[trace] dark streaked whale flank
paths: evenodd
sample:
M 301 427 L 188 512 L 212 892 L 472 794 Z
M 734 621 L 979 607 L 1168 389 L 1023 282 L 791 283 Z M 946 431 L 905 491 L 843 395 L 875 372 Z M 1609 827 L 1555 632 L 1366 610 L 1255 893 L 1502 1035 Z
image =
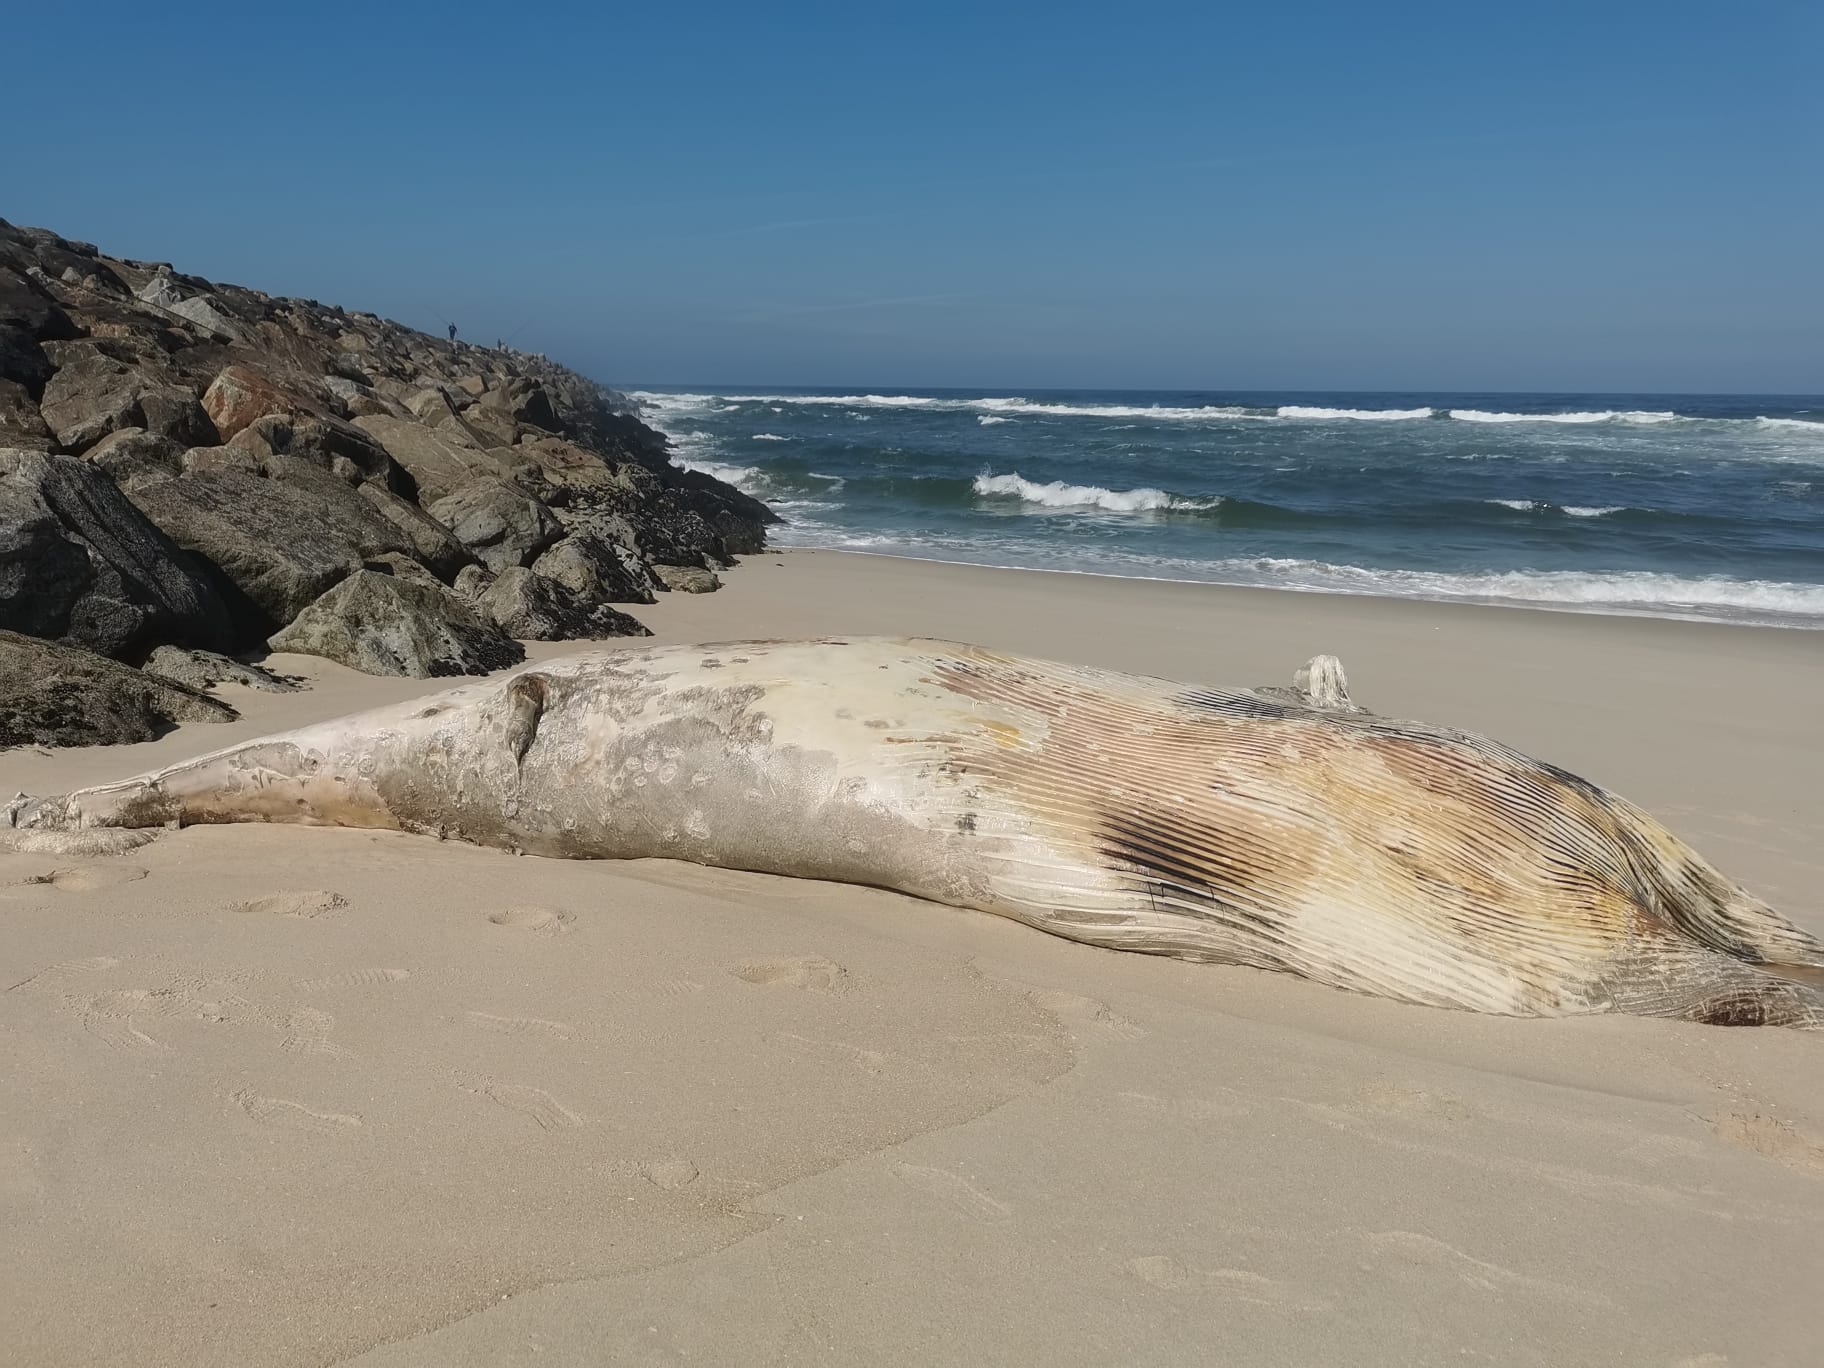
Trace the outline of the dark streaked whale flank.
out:
M 1824 1025 L 1824 947 L 1717 871 L 1647 814 L 1581 779 L 1472 734 L 1367 714 L 1351 706 L 1335 661 L 1319 656 L 1290 689 L 1215 690 L 931 640 L 834 639 L 596 650 L 403 704 L 256 740 L 134 779 L 10 806 L 13 826 L 44 831 L 252 820 L 399 829 L 562 858 L 666 857 L 736 869 L 871 885 L 1001 915 L 1091 945 L 1278 970 L 1406 1002 L 1530 1017 L 1619 1012 L 1731 1024 Z

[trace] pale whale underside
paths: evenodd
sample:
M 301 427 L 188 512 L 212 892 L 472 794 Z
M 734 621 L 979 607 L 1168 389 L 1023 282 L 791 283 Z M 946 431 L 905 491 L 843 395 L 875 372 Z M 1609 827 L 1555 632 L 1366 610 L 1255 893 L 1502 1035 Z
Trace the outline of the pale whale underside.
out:
M 545 855 L 585 858 L 671 857 L 710 865 L 872 885 L 997 914 L 1091 945 L 1287 971 L 1334 986 L 1411 1002 L 1518 1016 L 1622 1012 L 1731 1024 L 1824 1025 L 1824 947 L 1721 874 L 1643 811 L 1581 779 L 1477 736 L 1354 710 L 1333 660 L 1320 656 L 1293 688 L 1220 691 L 936 641 L 857 638 L 599 650 L 418 701 L 247 743 L 148 775 L 47 800 L 14 800 L 13 825 L 44 830 L 258 820 L 401 829 Z

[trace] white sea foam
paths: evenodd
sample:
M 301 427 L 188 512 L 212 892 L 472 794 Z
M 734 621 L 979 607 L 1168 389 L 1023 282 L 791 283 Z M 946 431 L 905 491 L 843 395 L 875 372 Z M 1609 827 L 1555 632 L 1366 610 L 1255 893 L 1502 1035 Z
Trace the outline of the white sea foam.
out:
M 1011 414 L 1037 416 L 1151 419 L 1157 421 L 1190 422 L 1265 417 L 1236 406 L 1196 406 L 1192 407 L 1076 404 L 1039 402 L 1018 398 L 984 398 L 957 402 L 963 407 L 984 409 L 995 415 Z
M 1788 627 L 1824 628 L 1824 584 L 1635 572 L 1530 571 L 1466 573 L 1379 569 L 1287 558 L 1241 558 L 1201 561 L 1103 549 L 1090 558 L 1013 539 L 923 537 L 904 533 L 859 534 L 829 530 L 787 537 L 792 544 L 831 546 L 854 551 L 1001 567 L 1277 588 L 1299 591 L 1478 603 L 1624 615 L 1749 622 Z
M 782 442 L 791 440 L 789 437 L 770 433 L 762 432 L 751 434 L 751 440 L 762 441 Z
M 985 497 L 1016 498 L 1022 502 L 1059 510 L 1094 508 L 1110 512 L 1147 512 L 1171 509 L 1215 508 L 1222 501 L 1181 499 L 1155 487 L 1116 491 L 1094 486 L 1071 485 L 1061 481 L 1039 483 L 1027 480 L 1016 473 L 1006 474 L 983 473 L 973 480 L 975 494 Z
M 681 468 L 707 474 L 750 494 L 760 495 L 765 483 L 765 473 L 756 467 L 731 465 L 689 456 L 680 456 L 673 450 L 672 462 Z
M 999 396 L 958 397 L 903 394 L 715 394 L 636 390 L 629 395 L 643 407 L 660 414 L 695 413 L 726 414 L 748 404 L 765 405 L 770 412 L 784 412 L 791 406 L 832 406 L 846 409 L 852 419 L 866 421 L 869 409 L 971 412 L 992 419 L 1011 415 L 1119 419 L 1196 423 L 1267 420 L 1322 421 L 1411 421 L 1443 415 L 1455 421 L 1484 424 L 1649 425 L 1698 422 L 1754 425 L 1768 431 L 1824 437 L 1824 421 L 1786 417 L 1746 419 L 1696 418 L 1669 411 L 1621 410 L 1574 410 L 1534 413 L 1473 409 L 1367 409 L 1283 404 L 1270 412 L 1233 405 L 1183 406 L 1063 402 Z
M 1656 424 L 1680 421 L 1680 415 L 1670 411 L 1576 411 L 1538 414 L 1528 414 L 1470 409 L 1450 409 L 1447 414 L 1454 421 L 1509 424 L 1520 423 L 1545 423 L 1582 425 L 1602 423 Z
M 1276 417 L 1292 419 L 1320 420 L 1397 421 L 1430 418 L 1434 412 L 1431 408 L 1397 409 L 1378 410 L 1288 405 L 1276 409 Z
M 723 395 L 635 391 L 629 396 L 642 404 L 666 413 L 701 411 L 715 405 L 765 404 L 775 412 L 782 405 L 843 407 L 853 419 L 863 420 L 867 415 L 854 410 L 881 409 L 972 412 L 998 418 L 1010 415 L 1109 418 L 1131 418 L 1193 422 L 1235 418 L 1248 419 L 1271 417 L 1234 406 L 1113 405 L 1045 402 L 1016 397 L 985 396 L 970 398 L 910 395 L 853 394 L 755 394 Z
M 1521 512 L 1558 512 L 1576 518 L 1593 518 L 1605 516 L 1625 510 L 1625 506 L 1597 506 L 1555 505 L 1549 502 L 1519 499 L 1488 499 L 1483 502 Z
M 984 414 L 977 417 L 978 424 L 986 426 L 1005 423 L 1012 420 L 1007 417 L 990 414 Z

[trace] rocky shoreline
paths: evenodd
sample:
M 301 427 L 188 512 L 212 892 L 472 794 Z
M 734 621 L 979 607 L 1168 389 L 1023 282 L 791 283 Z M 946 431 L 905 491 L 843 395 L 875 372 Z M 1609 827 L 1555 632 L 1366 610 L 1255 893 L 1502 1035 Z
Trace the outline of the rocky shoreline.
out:
M 233 711 L 200 691 L 223 678 L 251 682 L 233 659 L 275 650 L 316 654 L 368 673 L 419 676 L 485 673 L 524 658 L 519 642 L 645 634 L 637 618 L 611 605 L 651 604 L 658 593 L 714 590 L 716 570 L 763 549 L 771 512 L 729 484 L 670 463 L 666 438 L 640 421 L 626 398 L 542 356 L 436 338 L 369 314 L 217 283 L 0 220 L 0 746 L 140 741 L 177 722 Z

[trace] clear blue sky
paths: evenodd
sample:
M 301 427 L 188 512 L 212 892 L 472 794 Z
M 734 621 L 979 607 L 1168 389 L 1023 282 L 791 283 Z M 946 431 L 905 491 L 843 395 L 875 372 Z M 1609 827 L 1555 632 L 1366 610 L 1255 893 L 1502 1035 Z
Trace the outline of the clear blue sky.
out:
M 476 342 L 508 334 L 610 381 L 873 385 L 1824 391 L 1824 4 L 1806 3 L 1469 3 L 697 5 L 134 3 L 9 6 L 0 215 L 210 276 L 378 311 L 430 329 L 451 318 Z

